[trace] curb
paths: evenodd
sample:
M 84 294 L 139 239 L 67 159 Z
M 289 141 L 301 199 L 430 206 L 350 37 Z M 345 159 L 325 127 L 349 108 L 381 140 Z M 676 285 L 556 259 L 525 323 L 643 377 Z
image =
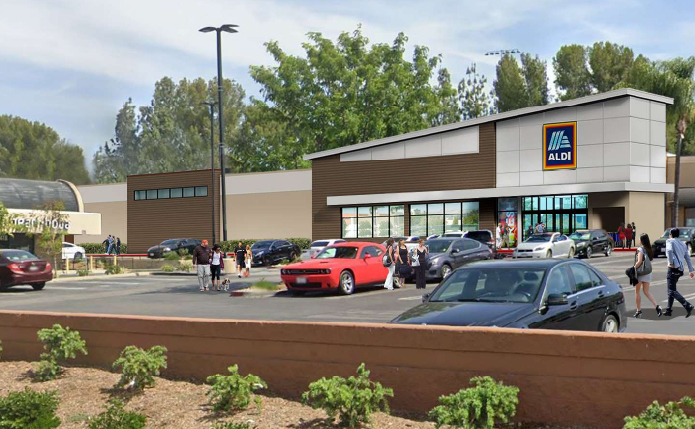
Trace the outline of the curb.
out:
M 121 274 L 113 274 L 109 275 L 103 274 L 83 276 L 69 277 L 61 277 L 54 279 L 49 282 L 53 283 L 70 282 L 77 281 L 98 280 L 129 277 L 148 276 L 154 273 L 150 271 L 146 271 L 144 272 L 137 272 Z

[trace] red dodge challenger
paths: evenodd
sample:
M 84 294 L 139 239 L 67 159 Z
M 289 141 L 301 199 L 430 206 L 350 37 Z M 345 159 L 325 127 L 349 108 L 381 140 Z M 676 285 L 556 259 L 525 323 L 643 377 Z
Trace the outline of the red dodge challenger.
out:
M 290 292 L 299 296 L 307 291 L 324 290 L 337 290 L 342 294 L 352 294 L 358 286 L 384 285 L 389 270 L 383 266 L 382 259 L 386 249 L 382 245 L 368 242 L 345 242 L 324 248 L 314 259 L 286 266 L 281 271 L 281 278 Z

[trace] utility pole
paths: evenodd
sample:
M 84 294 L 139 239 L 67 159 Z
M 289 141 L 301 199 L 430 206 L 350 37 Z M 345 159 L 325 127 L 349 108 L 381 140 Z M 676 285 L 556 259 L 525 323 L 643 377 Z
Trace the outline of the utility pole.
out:
M 209 107 L 210 117 L 210 124 L 211 128 L 210 133 L 211 155 L 211 164 L 212 186 L 212 241 L 213 247 L 216 242 L 216 223 L 215 202 L 216 196 L 215 175 L 214 170 L 215 162 L 214 155 L 215 151 L 214 144 L 214 110 L 215 102 L 203 102 L 202 104 Z

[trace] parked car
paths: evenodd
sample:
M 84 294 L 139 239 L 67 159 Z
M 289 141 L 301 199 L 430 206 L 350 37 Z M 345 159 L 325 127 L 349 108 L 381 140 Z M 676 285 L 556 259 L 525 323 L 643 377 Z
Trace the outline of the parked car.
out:
M 81 260 L 86 254 L 85 248 L 76 245 L 72 243 L 64 242 L 62 244 L 62 259 L 71 259 L 77 261 Z
M 692 255 L 693 249 L 695 246 L 695 228 L 683 227 L 678 227 L 680 231 L 678 239 L 686 244 L 690 255 Z M 666 241 L 669 237 L 670 229 L 667 229 L 662 236 L 653 242 L 652 245 L 653 252 L 655 257 L 662 255 L 666 256 Z
M 31 285 L 34 290 L 42 290 L 47 282 L 53 279 L 53 269 L 50 263 L 43 259 L 39 258 L 30 252 L 22 250 L 0 250 L 0 290 L 4 290 L 12 286 L 25 285 Z
M 565 235 L 555 232 L 546 232 L 532 235 L 523 242 L 518 245 L 513 254 L 513 258 L 549 258 L 566 257 L 573 258 L 576 252 L 576 247 L 574 241 L 570 239 Z
M 337 243 L 346 242 L 346 240 L 340 239 L 330 239 L 326 240 L 318 240 L 311 243 L 309 253 L 311 258 L 313 258 L 325 248 L 333 245 Z
M 582 257 L 591 258 L 593 254 L 602 253 L 607 257 L 610 256 L 614 246 L 612 238 L 608 235 L 606 231 L 602 229 L 596 229 L 592 230 L 577 230 L 568 237 L 575 242 L 576 248 L 576 256 Z
M 467 232 L 468 231 L 455 231 L 451 232 L 447 232 L 445 233 L 440 237 L 445 238 L 464 238 Z
M 436 238 L 438 239 L 429 240 L 425 243 L 429 250 L 429 255 L 428 267 L 426 273 L 426 280 L 440 280 L 447 277 L 454 270 L 464 265 L 475 261 L 493 259 L 493 252 L 485 245 L 475 240 L 464 238 L 460 239 L 454 238 Z
M 491 326 L 517 328 L 550 329 L 615 332 L 624 331 L 627 327 L 626 303 L 621 287 L 599 271 L 581 260 L 501 260 L 472 264 L 456 270 L 448 277 L 430 294 L 423 295 L 423 303 L 395 318 L 391 323 L 463 326 Z
M 496 249 L 495 242 L 495 238 L 493 233 L 489 230 L 477 230 L 473 231 L 469 231 L 465 233 L 464 237 L 478 241 L 487 245 L 494 253 Z
M 164 241 L 158 245 L 151 247 L 146 251 L 149 258 L 162 258 L 166 254 L 170 252 L 177 252 L 182 249 L 186 250 L 190 254 L 192 254 L 195 248 L 201 244 L 200 240 L 190 238 L 186 239 L 169 239 Z
M 251 247 L 253 258 L 253 265 L 258 265 L 269 266 L 277 263 L 285 259 L 293 261 L 301 255 L 301 249 L 296 244 L 283 240 L 262 240 L 254 243 Z
M 281 269 L 281 278 L 290 293 L 300 295 L 308 291 L 325 290 L 336 290 L 341 294 L 350 295 L 359 287 L 374 285 L 379 285 L 383 286 L 388 274 L 388 269 L 383 266 L 382 257 L 385 252 L 385 247 L 378 244 L 366 242 L 344 242 L 327 247 L 311 260 L 289 265 Z

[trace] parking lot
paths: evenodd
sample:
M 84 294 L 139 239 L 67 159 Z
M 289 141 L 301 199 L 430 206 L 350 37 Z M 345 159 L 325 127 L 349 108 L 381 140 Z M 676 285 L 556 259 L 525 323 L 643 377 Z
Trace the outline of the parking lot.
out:
M 303 297 L 294 297 L 284 292 L 255 294 L 242 297 L 231 297 L 225 292 L 198 292 L 196 277 L 190 276 L 140 276 L 102 279 L 83 279 L 49 283 L 43 291 L 35 292 L 29 288 L 14 288 L 0 294 L 0 309 L 163 316 L 205 318 L 228 318 L 252 320 L 282 320 L 348 322 L 388 322 L 402 312 L 418 304 L 422 293 L 410 283 L 405 289 L 390 291 L 379 288 L 363 290 L 349 296 L 320 293 L 311 294 Z M 591 259 L 589 263 L 604 272 L 608 277 L 622 285 L 627 302 L 629 317 L 628 332 L 691 335 L 695 333 L 695 316 L 685 320 L 685 311 L 676 303 L 673 316 L 669 318 L 658 318 L 650 303 L 643 297 L 643 314 L 641 319 L 632 318 L 635 311 L 635 293 L 623 271 L 632 264 L 633 254 L 616 253 L 609 257 L 598 256 Z M 656 300 L 664 307 L 667 299 L 665 274 L 667 261 L 663 258 L 654 261 L 652 292 Z M 279 268 L 255 269 L 251 278 L 242 279 L 229 275 L 234 290 L 260 280 L 279 282 Z M 679 283 L 679 289 L 686 298 L 695 302 L 695 281 L 683 276 Z M 427 290 L 431 291 L 437 284 L 429 284 Z

